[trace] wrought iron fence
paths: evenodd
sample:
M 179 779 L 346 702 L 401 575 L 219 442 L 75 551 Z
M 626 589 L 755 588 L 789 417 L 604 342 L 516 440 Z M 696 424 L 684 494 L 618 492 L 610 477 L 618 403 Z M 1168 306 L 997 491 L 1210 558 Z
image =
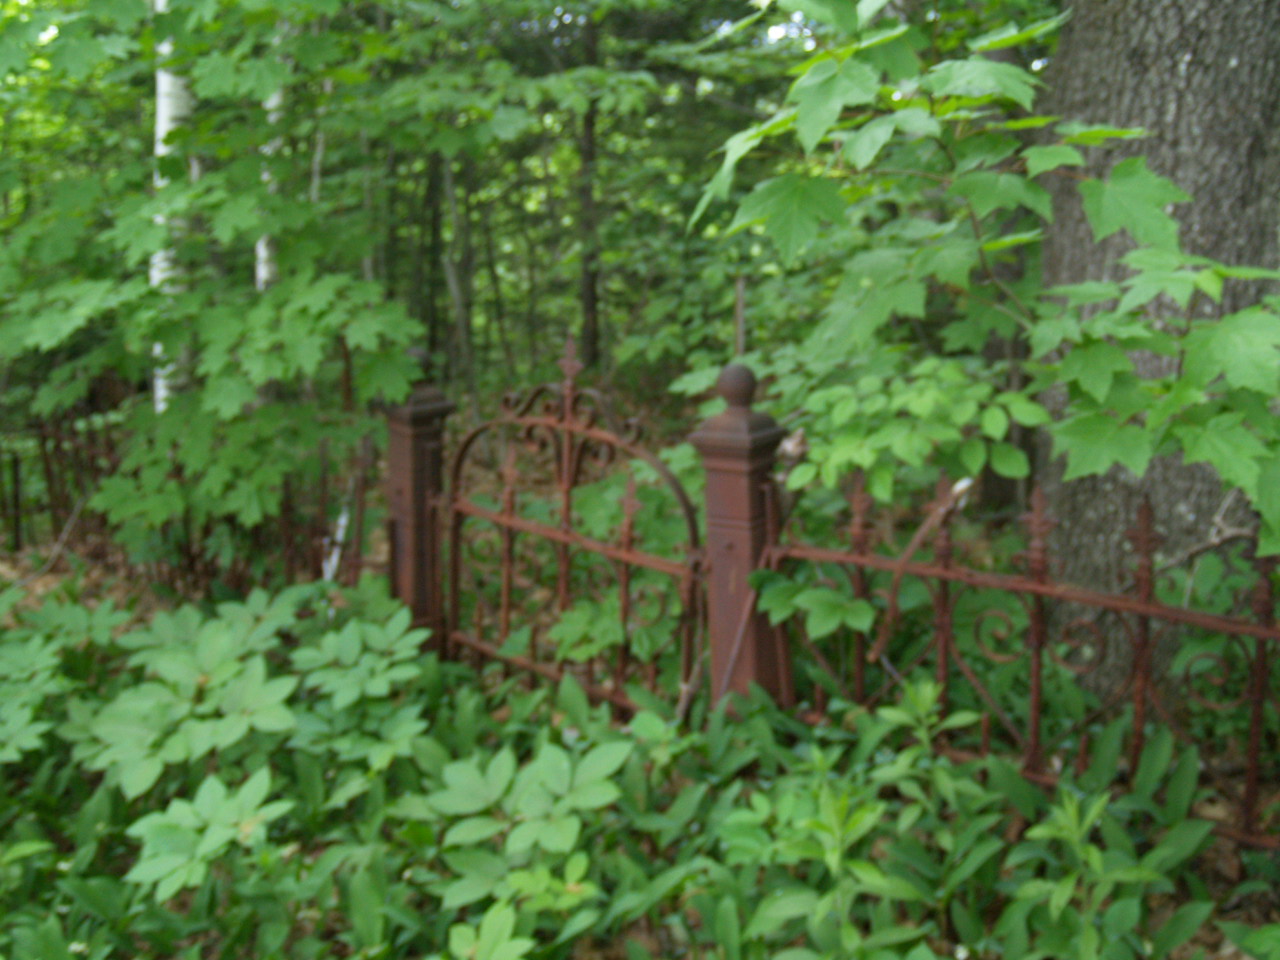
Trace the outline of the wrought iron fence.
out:
M 727 367 L 717 387 L 727 406 L 689 437 L 702 458 L 706 490 L 702 531 L 692 503 L 669 469 L 609 413 L 606 397 L 578 385 L 579 368 L 570 343 L 560 382 L 508 400 L 497 417 L 466 434 L 452 458 L 445 455 L 444 422 L 453 407 L 428 387 L 391 416 L 388 488 L 394 585 L 446 654 L 468 653 L 553 679 L 572 671 L 596 698 L 630 710 L 633 690 L 659 688 L 656 656 L 664 649 L 680 650 L 678 676 L 667 690 L 682 712 L 705 674 L 713 698 L 761 686 L 784 706 L 796 703 L 797 673 L 809 718 L 822 723 L 831 697 L 873 707 L 911 675 L 927 669 L 941 686 L 948 710 L 971 709 L 982 718 L 973 737 L 950 736 L 945 747 L 958 753 L 1014 756 L 1029 779 L 1046 784 L 1082 759 L 1105 719 L 1127 716 L 1127 774 L 1132 777 L 1151 732 L 1159 726 L 1200 747 L 1205 777 L 1238 811 L 1222 831 L 1259 846 L 1280 847 L 1280 698 L 1270 669 L 1280 638 L 1274 615 L 1274 559 L 1243 556 L 1245 612 L 1203 610 L 1172 602 L 1162 589 L 1157 518 L 1144 504 L 1129 529 L 1133 580 L 1125 592 L 1108 593 L 1053 580 L 1052 521 L 1038 490 L 1021 522 L 1025 545 L 1013 572 L 969 562 L 956 532 L 967 482 L 942 483 L 909 536 L 897 537 L 855 477 L 850 481 L 839 542 L 823 542 L 783 515 L 776 477 L 776 451 L 783 435 L 776 422 L 751 407 L 756 380 L 744 366 Z M 815 631 L 792 604 L 767 602 L 784 578 L 796 589 L 820 588 L 846 606 L 844 620 Z M 641 514 L 666 510 L 679 531 L 661 550 L 640 541 Z M 591 629 L 574 632 L 573 619 L 587 602 Z

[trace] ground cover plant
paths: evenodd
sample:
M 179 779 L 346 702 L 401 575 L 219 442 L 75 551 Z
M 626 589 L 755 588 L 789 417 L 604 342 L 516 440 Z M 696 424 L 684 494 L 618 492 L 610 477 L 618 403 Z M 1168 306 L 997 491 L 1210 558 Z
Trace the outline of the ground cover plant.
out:
M 96 523 L 179 607 L 147 613 L 82 596 L 73 578 L 42 603 L 13 588 L 0 595 L 0 958 L 611 957 L 836 958 L 1179 957 L 1228 952 L 1280 956 L 1274 855 L 1224 849 L 1205 818 L 1217 799 L 1195 783 L 1203 759 L 1157 729 L 1117 795 L 1124 716 L 1093 718 L 1067 672 L 1049 676 L 1050 728 L 1091 723 L 1085 761 L 1042 791 L 1001 760 L 961 761 L 934 748 L 973 746 L 974 706 L 912 676 L 896 700 L 868 713 L 832 695 L 817 726 L 753 701 L 731 716 L 699 702 L 677 723 L 669 700 L 634 690 L 634 716 L 591 706 L 573 679 L 552 690 L 431 655 L 429 638 L 374 586 L 289 585 L 348 561 L 380 517 L 365 501 L 385 438 L 383 412 L 425 375 L 455 389 L 465 430 L 513 384 L 556 377 L 561 332 L 579 332 L 585 373 L 646 402 L 659 434 L 688 436 L 687 409 L 737 346 L 765 381 L 763 405 L 806 433 L 786 483 L 813 508 L 802 521 L 831 532 L 844 520 L 836 490 L 856 468 L 882 503 L 961 474 L 1004 483 L 1006 513 L 1053 451 L 1068 480 L 1120 476 L 1122 493 L 1173 488 L 1138 476 L 1182 459 L 1221 508 L 1176 502 L 1199 527 L 1167 550 L 1190 557 L 1234 504 L 1265 552 L 1280 550 L 1276 233 L 1276 5 L 1252 0 L 1179 0 L 1075 0 L 1076 25 L 1107 21 L 1106 50 L 1141 69 L 1092 71 L 1062 4 L 1046 0 L 493 0 L 482 4 L 440 0 L 0 0 L 0 452 L 21 454 L 46 584 L 78 515 Z M 760 585 L 770 616 L 795 619 L 841 658 L 878 613 L 822 570 Z M 511 636 L 521 643 L 542 629 L 559 663 L 572 665 L 623 643 L 623 608 L 578 598 L 554 626 L 531 593 Z M 101 422 L 119 429 L 92 464 L 109 475 L 66 494 L 43 459 L 38 426 Z M 665 584 L 637 581 L 640 655 L 672 690 Z M 1201 553 L 1175 592 L 1227 610 L 1241 601 L 1230 549 Z M 1082 119 L 1053 101 L 1075 78 L 1162 109 Z M 899 597 L 903 651 L 926 647 L 931 623 L 918 583 Z M 586 528 L 616 529 L 619 489 L 607 480 L 574 502 Z M 1233 648 L 1219 637 L 1189 634 L 1171 669 L 1203 669 Z M 1193 729 L 1239 736 L 1241 717 L 1189 709 Z M 1019 675 L 984 676 L 1009 711 L 1026 697 Z M 532 548 L 521 559 L 527 580 L 545 584 L 557 558 Z M 1214 137 L 1163 128 L 1162 114 L 1215 120 Z M 608 571 L 579 557 L 570 576 L 590 591 Z M 986 529 L 974 542 L 1004 557 L 1007 533 Z M 672 454 L 680 476 L 700 476 L 688 445 Z M 1138 43 L 1147 16 L 1159 21 L 1159 52 Z M 494 537 L 467 542 L 476 557 L 501 549 Z M 1206 242 L 1223 220 L 1239 243 Z M 1090 525 L 1065 509 L 1060 533 Z M 680 531 L 644 531 L 676 548 Z
M 651 700 L 624 724 L 589 702 L 572 678 L 553 691 L 419 654 L 424 633 L 409 628 L 407 613 L 368 582 L 353 591 L 312 584 L 204 609 L 188 606 L 140 620 L 106 602 L 93 607 L 55 596 L 31 606 L 12 588 L 4 594 L 0 849 L 0 955 L 7 958 L 432 957 L 478 960 L 584 956 L 766 958 L 1155 957 L 1200 955 L 1223 936 L 1213 924 L 1219 888 L 1208 882 L 1196 857 L 1211 844 L 1211 824 L 1194 815 L 1196 754 L 1156 736 L 1127 796 L 1111 795 L 1120 727 L 1101 731 L 1091 765 L 1044 793 L 1001 760 L 955 763 L 932 748 L 976 719 L 964 712 L 941 715 L 932 683 L 912 682 L 898 702 L 873 712 L 835 703 L 827 726 L 809 727 L 761 700 L 740 704 L 737 717 L 700 706 L 688 727 L 670 721 L 670 706 Z M 1259 957 L 1273 956 L 1274 928 L 1254 928 L 1231 919 L 1221 929 Z M 1254 885 L 1224 892 L 1237 898 L 1267 896 Z

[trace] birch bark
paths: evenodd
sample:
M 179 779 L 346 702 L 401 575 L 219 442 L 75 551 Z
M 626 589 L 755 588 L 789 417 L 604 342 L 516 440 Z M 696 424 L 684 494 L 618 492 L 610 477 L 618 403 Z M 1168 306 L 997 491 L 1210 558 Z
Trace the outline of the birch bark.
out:
M 173 37 L 166 37 L 157 45 L 156 100 L 153 155 L 156 161 L 153 183 L 157 193 L 170 183 L 164 169 L 164 159 L 173 153 L 172 135 L 187 123 L 194 109 L 194 99 L 187 79 L 167 66 L 174 53 Z M 163 212 L 155 215 L 155 223 L 165 229 L 168 235 L 168 244 L 151 255 L 149 266 L 149 282 L 152 287 L 166 293 L 175 293 L 180 287 L 180 273 L 177 262 L 175 241 L 183 229 L 182 221 Z M 158 413 L 167 409 L 177 368 L 162 343 L 156 342 L 151 346 L 155 365 L 153 375 L 153 403 Z M 154 14 L 161 15 L 169 11 L 171 0 L 152 0 Z M 199 176 L 198 164 L 193 158 L 189 163 L 188 175 L 194 180 Z

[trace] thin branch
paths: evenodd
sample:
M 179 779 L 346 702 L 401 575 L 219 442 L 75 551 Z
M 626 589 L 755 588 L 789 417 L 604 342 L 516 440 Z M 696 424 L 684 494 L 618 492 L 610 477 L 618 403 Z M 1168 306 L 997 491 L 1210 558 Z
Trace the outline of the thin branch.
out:
M 28 586 L 49 572 L 56 563 L 65 547 L 71 532 L 87 502 L 88 497 L 86 495 L 81 497 L 64 525 L 60 534 L 49 556 L 39 570 L 17 583 L 15 587 L 22 589 Z

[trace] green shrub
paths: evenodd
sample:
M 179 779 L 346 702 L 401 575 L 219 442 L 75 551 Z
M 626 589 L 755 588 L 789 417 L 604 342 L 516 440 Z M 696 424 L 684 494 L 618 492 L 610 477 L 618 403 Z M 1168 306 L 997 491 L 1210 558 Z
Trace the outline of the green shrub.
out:
M 425 634 L 410 628 L 408 614 L 367 583 L 336 597 L 317 584 L 203 610 L 189 606 L 132 626 L 123 612 L 56 601 L 30 612 L 4 600 L 10 627 L 0 633 L 5 737 L 0 771 L 0 956 L 12 960 L 84 957 L 181 958 L 444 957 L 466 960 L 561 959 L 620 942 L 630 958 L 715 956 L 725 960 L 974 957 L 1130 958 L 1167 956 L 1196 934 L 1215 909 L 1189 870 L 1210 826 L 1189 817 L 1197 760 L 1164 736 L 1153 737 L 1133 795 L 1113 800 L 1107 763 L 1117 736 L 1101 735 L 1094 767 L 1047 796 L 1000 760 L 960 763 L 939 755 L 934 742 L 976 719 L 962 712 L 943 720 L 932 682 L 911 683 L 898 703 L 873 712 L 837 705 L 827 726 L 807 727 L 760 699 L 705 714 L 692 730 L 676 726 L 657 703 L 620 725 L 570 678 L 554 692 L 420 654 Z M 1169 919 L 1154 921 L 1154 895 L 1183 901 Z M 1271 935 L 1226 924 L 1238 943 Z

